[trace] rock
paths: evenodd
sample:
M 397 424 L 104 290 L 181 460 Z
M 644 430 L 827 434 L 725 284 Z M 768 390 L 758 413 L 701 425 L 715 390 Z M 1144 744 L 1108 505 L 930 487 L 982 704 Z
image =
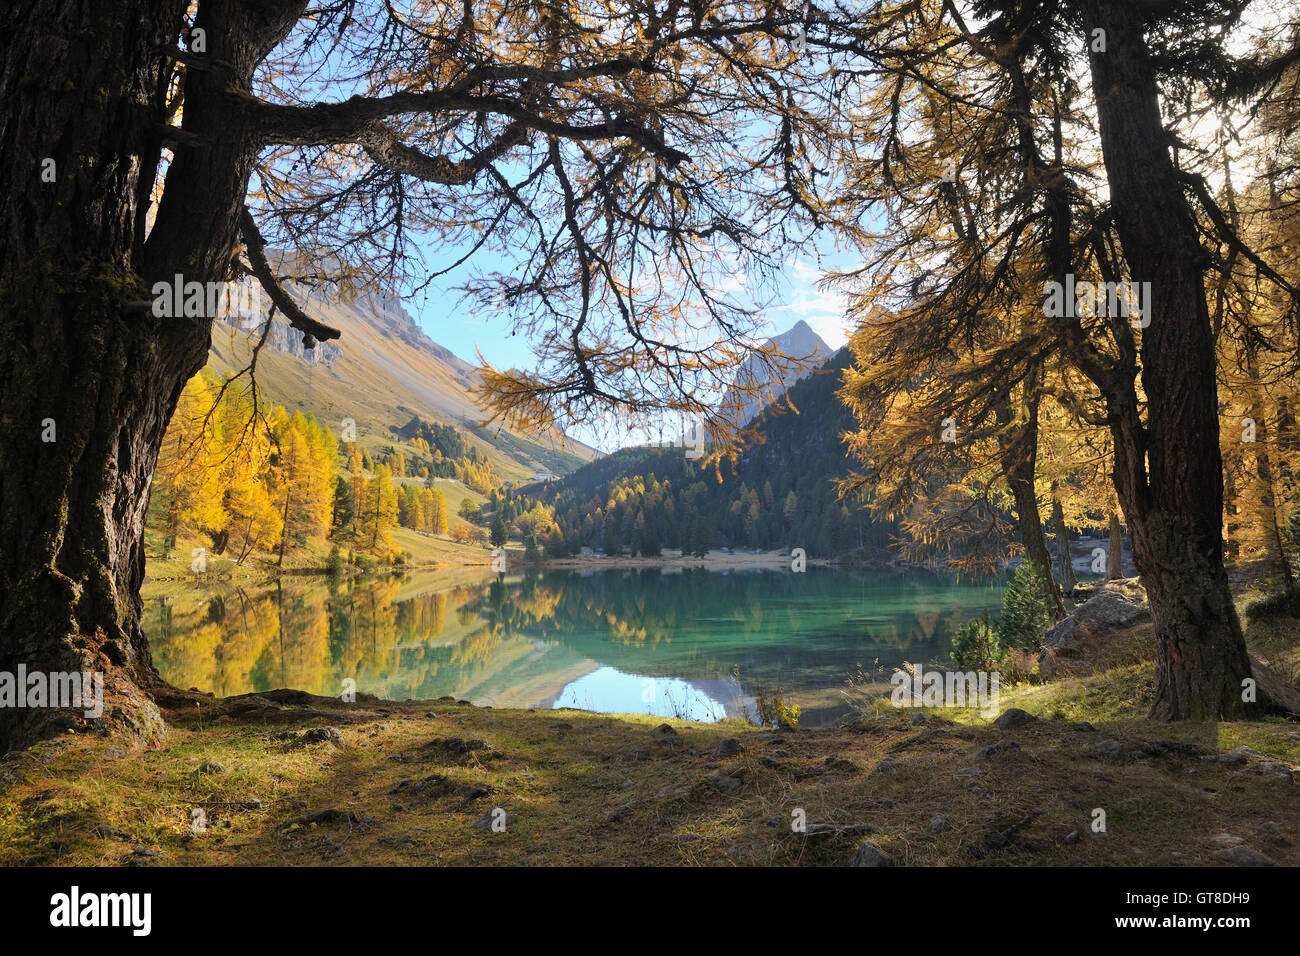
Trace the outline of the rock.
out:
M 615 823 L 624 821 L 631 813 L 637 805 L 637 800 L 629 800 L 607 813 L 605 818 L 607 822 Z
M 1266 856 L 1245 845 L 1240 845 L 1217 851 L 1213 854 L 1215 858 L 1228 863 L 1241 866 L 1274 866 L 1274 862 Z
M 977 759 L 986 759 L 1008 751 L 1021 749 L 1018 743 L 1010 740 L 1003 740 L 994 744 L 981 748 L 975 755 Z
M 1242 845 L 1246 842 L 1243 837 L 1228 833 L 1221 833 L 1216 835 L 1212 838 L 1212 842 L 1221 847 L 1230 847 Z
M 677 731 L 670 725 L 666 723 L 662 723 L 656 727 L 651 732 L 652 736 L 661 738 L 668 737 L 678 737 Z
M 1114 757 L 1118 757 L 1122 755 L 1123 751 L 1123 746 L 1118 740 L 1112 739 L 1108 739 L 1097 744 L 1095 748 L 1107 756 Z
M 98 838 L 105 839 L 128 840 L 129 836 L 126 832 L 107 824 L 101 824 L 94 827 L 92 831 L 92 835 Z
M 701 841 L 703 839 L 702 835 L 695 833 L 666 833 L 656 835 L 654 839 L 659 842 L 693 843 Z
M 725 794 L 731 794 L 740 790 L 742 785 L 741 779 L 730 775 L 719 773 L 715 773 L 708 778 L 708 782 L 718 791 Z
M 940 815 L 935 815 L 929 823 L 929 830 L 933 833 L 939 833 L 945 831 L 947 824 L 945 818 Z
M 1076 722 L 1072 722 L 1069 726 L 1075 729 L 1086 732 L 1096 732 L 1096 727 L 1087 721 L 1078 721 Z
M 464 739 L 456 737 L 451 737 L 440 740 L 436 739 L 427 744 L 425 748 L 438 748 L 456 756 L 465 756 L 474 752 L 490 749 L 490 744 L 480 739 Z
M 744 753 L 745 749 L 738 738 L 734 737 L 731 737 L 720 740 L 714 751 L 713 755 L 720 758 L 736 756 Z
M 966 779 L 972 778 L 984 774 L 983 769 L 978 767 L 967 767 L 959 770 L 955 773 L 955 777 Z
M 837 773 L 856 773 L 860 771 L 858 765 L 847 759 L 839 756 L 828 756 L 823 762 L 823 766 L 829 771 Z
M 321 728 L 313 728 L 304 732 L 298 739 L 302 744 L 311 744 L 321 742 L 327 742 L 339 749 L 344 749 L 346 744 L 342 731 L 336 727 L 330 726 Z
M 1259 769 L 1261 773 L 1266 773 L 1290 782 L 1294 780 L 1294 773 L 1290 767 L 1280 763 L 1270 762 L 1261 765 Z
M 1080 839 L 1080 833 L 1077 829 L 1067 834 L 1063 842 L 1067 844 L 1077 844 Z
M 780 744 L 785 742 L 785 737 L 779 733 L 772 731 L 759 734 L 756 739 L 765 742 L 775 744 Z
M 925 725 L 926 719 L 925 715 L 919 713 L 911 716 L 908 721 L 910 725 L 915 726 Z
M 1023 710 L 1018 708 L 1009 708 L 1000 715 L 994 722 L 995 726 L 1002 728 L 1010 728 L 1022 725 L 1037 720 L 1037 718 Z
M 361 821 L 359 817 L 350 811 L 345 811 L 334 808 L 329 808 L 292 818 L 280 824 L 275 828 L 277 832 L 284 832 L 295 826 L 300 826 L 304 827 L 317 824 L 345 822 L 353 826 L 358 825 Z
M 887 867 L 891 865 L 889 858 L 876 846 L 869 841 L 864 841 L 859 847 L 849 862 L 849 867 Z
M 900 761 L 891 757 L 884 757 L 877 765 L 873 771 L 874 774 L 886 773 L 902 765 Z
M 657 794 L 657 799 L 670 802 L 685 802 L 691 798 L 693 790 L 691 786 L 683 784 L 672 784 L 661 789 Z
M 1292 845 L 1292 841 L 1280 827 L 1276 822 L 1268 821 L 1260 824 L 1259 829 L 1271 843 L 1284 846 L 1288 846 Z
M 1249 747 L 1243 745 L 1224 753 L 1208 755 L 1202 758 L 1204 760 L 1234 765 L 1245 765 L 1250 757 L 1262 757 L 1263 755 Z
M 1070 650 L 1087 636 L 1100 636 L 1124 629 L 1150 619 L 1150 612 L 1139 604 L 1125 597 L 1117 591 L 1103 589 L 1077 608 L 1066 618 L 1048 631 L 1045 640 L 1045 648 L 1058 652 Z
M 219 762 L 211 761 L 207 761 L 202 764 L 194 771 L 194 775 L 208 775 L 223 774 L 228 772 L 227 767 Z
M 797 833 L 807 841 L 821 842 L 847 835 L 853 835 L 871 832 L 871 828 L 865 824 L 851 824 L 843 825 L 820 823 L 810 823 Z
M 489 810 L 471 826 L 475 829 L 483 832 L 496 833 L 503 832 L 503 827 L 506 831 L 517 819 L 516 815 L 509 813 L 498 807 Z
M 769 862 L 777 849 L 777 845 L 770 843 L 752 843 L 729 848 L 725 853 L 726 857 L 734 862 L 743 863 L 764 864 Z
M 566 722 L 559 722 L 553 725 L 554 729 L 559 730 L 572 730 L 574 726 L 570 723 Z

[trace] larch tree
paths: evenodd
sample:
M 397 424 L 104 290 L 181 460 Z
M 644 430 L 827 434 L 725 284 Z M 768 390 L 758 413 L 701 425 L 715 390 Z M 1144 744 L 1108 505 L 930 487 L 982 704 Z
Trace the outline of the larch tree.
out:
M 973 263 L 983 276 L 996 277 L 1013 245 L 1033 247 L 1043 292 L 1041 307 L 1054 321 L 1039 326 L 1059 357 L 1085 375 L 1100 403 L 1113 443 L 1112 477 L 1151 605 L 1157 646 L 1156 717 L 1214 719 L 1296 708 L 1293 693 L 1251 668 L 1222 558 L 1223 479 L 1215 376 L 1216 352 L 1205 289 L 1215 262 L 1197 225 L 1202 212 L 1225 242 L 1259 258 L 1224 219 L 1204 185 L 1204 151 L 1183 146 L 1196 132 L 1176 104 L 1224 95 L 1223 77 L 1238 78 L 1242 89 L 1252 93 L 1271 67 L 1232 61 L 1221 36 L 1235 26 L 1246 3 L 1147 3 L 1130 0 L 1077 0 L 1060 4 L 983 3 L 970 24 L 952 2 L 891 6 L 857 34 L 864 53 L 896 90 L 885 116 L 868 114 L 862 135 L 889 155 L 911 145 L 897 117 L 910 117 L 917 94 L 991 123 L 1007 123 L 1007 137 L 995 150 L 955 156 L 954 178 L 980 186 L 966 194 L 980 197 L 990 170 L 1017 171 L 1020 182 L 1007 207 L 985 206 L 1000 220 L 984 233 L 1002 240 Z M 922 262 L 910 277 L 917 285 L 913 297 L 935 298 L 970 286 L 973 269 L 952 270 L 941 259 Z M 1115 291 L 1100 308 L 1051 309 L 1095 279 Z M 876 209 L 898 196 L 864 190 L 854 201 Z M 964 69 L 946 81 L 934 65 L 958 60 Z M 902 202 L 895 226 L 906 230 L 915 209 Z M 907 260 L 894 257 L 880 268 L 901 270 Z M 935 329 L 961 318 L 937 313 Z M 1135 302 L 1120 289 L 1147 296 Z
M 104 671 L 107 725 L 143 742 L 162 728 L 150 691 L 162 691 L 140 623 L 144 515 L 161 440 L 183 385 L 206 362 L 213 316 L 200 307 L 176 317 L 159 314 L 169 284 L 214 283 L 252 275 L 308 346 L 338 334 L 311 317 L 282 282 L 400 285 L 399 277 L 419 277 L 419 242 L 465 255 L 481 247 L 518 253 L 513 268 L 481 274 L 473 291 L 538 341 L 538 374 L 488 373 L 492 393 L 528 421 L 650 401 L 692 412 L 704 406 L 709 381 L 718 387 L 760 320 L 718 280 L 742 271 L 770 274 L 800 239 L 817 190 L 817 98 L 824 76 L 799 70 L 791 46 L 803 16 L 780 2 L 540 3 L 332 0 L 310 8 L 305 0 L 39 0 L 12 15 L 0 40 L 0 341 L 4 341 L 0 428 L 0 668 Z M 75 722 L 71 712 L 5 712 L 0 748 L 24 744 Z M 58 440 L 41 440 L 45 421 L 53 421 Z

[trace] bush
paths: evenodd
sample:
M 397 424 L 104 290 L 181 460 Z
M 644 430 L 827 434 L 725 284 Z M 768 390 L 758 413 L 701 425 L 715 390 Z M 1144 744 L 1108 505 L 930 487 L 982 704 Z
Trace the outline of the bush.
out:
M 339 546 L 336 544 L 331 548 L 326 565 L 326 569 L 329 574 L 336 576 L 341 573 L 342 565 L 342 556 Z
M 1002 646 L 1035 654 L 1043 648 L 1047 631 L 1055 622 L 1052 605 L 1045 585 L 1035 564 L 1027 559 L 1021 563 L 1004 593 L 1002 614 L 997 626 L 997 636 Z
M 1300 592 L 1287 593 L 1283 592 L 1266 596 L 1247 605 L 1245 614 L 1250 621 L 1278 617 L 1300 617 Z
M 958 670 L 994 672 L 999 670 L 1006 653 L 1002 648 L 996 628 L 991 624 L 986 611 L 983 617 L 971 620 L 960 626 L 953 640 L 951 655 L 953 661 Z

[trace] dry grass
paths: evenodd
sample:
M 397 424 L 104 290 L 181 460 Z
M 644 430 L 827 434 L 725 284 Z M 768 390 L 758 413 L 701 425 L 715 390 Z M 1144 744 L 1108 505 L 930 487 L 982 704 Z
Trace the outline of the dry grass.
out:
M 346 737 L 345 748 L 276 739 L 283 728 L 304 726 L 293 708 L 275 712 L 267 724 L 176 717 L 163 749 L 110 756 L 105 743 L 73 737 L 35 749 L 22 759 L 22 778 L 0 794 L 0 864 L 350 865 L 620 864 L 823 865 L 845 863 L 863 836 L 847 833 L 814 840 L 791 831 L 792 814 L 802 810 L 808 823 L 864 824 L 871 839 L 899 865 L 1025 864 L 1180 865 L 1214 863 L 1215 835 L 1232 832 L 1280 864 L 1300 864 L 1297 848 L 1268 844 L 1258 828 L 1268 820 L 1300 839 L 1300 805 L 1293 782 L 1260 770 L 1261 760 L 1234 767 L 1155 742 L 1173 741 L 1215 752 L 1246 744 L 1280 763 L 1300 764 L 1300 745 L 1286 724 L 1162 725 L 1135 718 L 1104 719 L 1094 732 L 1057 719 L 1037 721 L 1011 730 L 894 713 L 862 719 L 847 729 L 784 731 L 777 739 L 751 728 L 674 721 L 677 743 L 659 743 L 654 718 L 565 711 L 501 711 L 446 702 L 351 706 L 318 701 L 308 725 L 338 724 Z M 512 815 L 503 833 L 482 832 L 472 825 L 496 806 Z M 336 821 L 282 828 L 293 817 L 325 809 L 344 811 Z M 739 735 L 746 751 L 737 757 L 713 757 L 718 739 Z M 483 740 L 487 748 L 459 755 L 434 741 Z M 723 794 L 709 780 L 718 771 L 741 779 L 739 791 Z M 447 779 L 437 792 L 413 793 L 411 783 L 439 774 Z M 1108 835 L 1092 836 L 1093 808 L 1106 810 Z M 1107 737 L 1121 741 L 1125 753 L 1110 758 L 1095 747 Z M 1020 747 L 978 758 L 980 748 L 1006 740 Z M 191 833 L 193 809 L 206 811 L 207 831 Z M 482 797 L 449 791 L 476 784 L 492 788 Z M 195 774 L 205 761 L 223 764 L 226 773 Z M 167 858 L 136 856 L 136 846 L 161 851 Z M 932 833 L 928 823 L 939 814 L 948 824 Z M 886 757 L 898 765 L 873 773 Z M 829 757 L 856 765 L 826 766 Z

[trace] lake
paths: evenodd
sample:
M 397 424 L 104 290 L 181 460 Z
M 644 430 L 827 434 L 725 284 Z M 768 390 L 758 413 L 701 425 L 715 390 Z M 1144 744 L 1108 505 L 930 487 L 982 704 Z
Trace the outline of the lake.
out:
M 801 726 L 832 724 L 847 713 L 846 681 L 860 672 L 886 682 L 894 666 L 946 658 L 956 629 L 963 621 L 1000 607 L 1001 586 L 913 570 L 903 573 L 811 568 L 806 571 L 670 569 L 548 570 L 505 576 L 423 571 L 402 576 L 334 581 L 319 577 L 287 577 L 262 589 L 200 586 L 165 596 L 146 586 L 144 627 L 160 674 L 172 684 L 225 696 L 288 687 L 328 696 L 340 696 L 355 680 L 355 690 L 394 700 L 437 698 L 446 695 L 496 707 L 563 707 L 708 720 L 754 712 L 755 695 L 779 690 L 802 707 Z

